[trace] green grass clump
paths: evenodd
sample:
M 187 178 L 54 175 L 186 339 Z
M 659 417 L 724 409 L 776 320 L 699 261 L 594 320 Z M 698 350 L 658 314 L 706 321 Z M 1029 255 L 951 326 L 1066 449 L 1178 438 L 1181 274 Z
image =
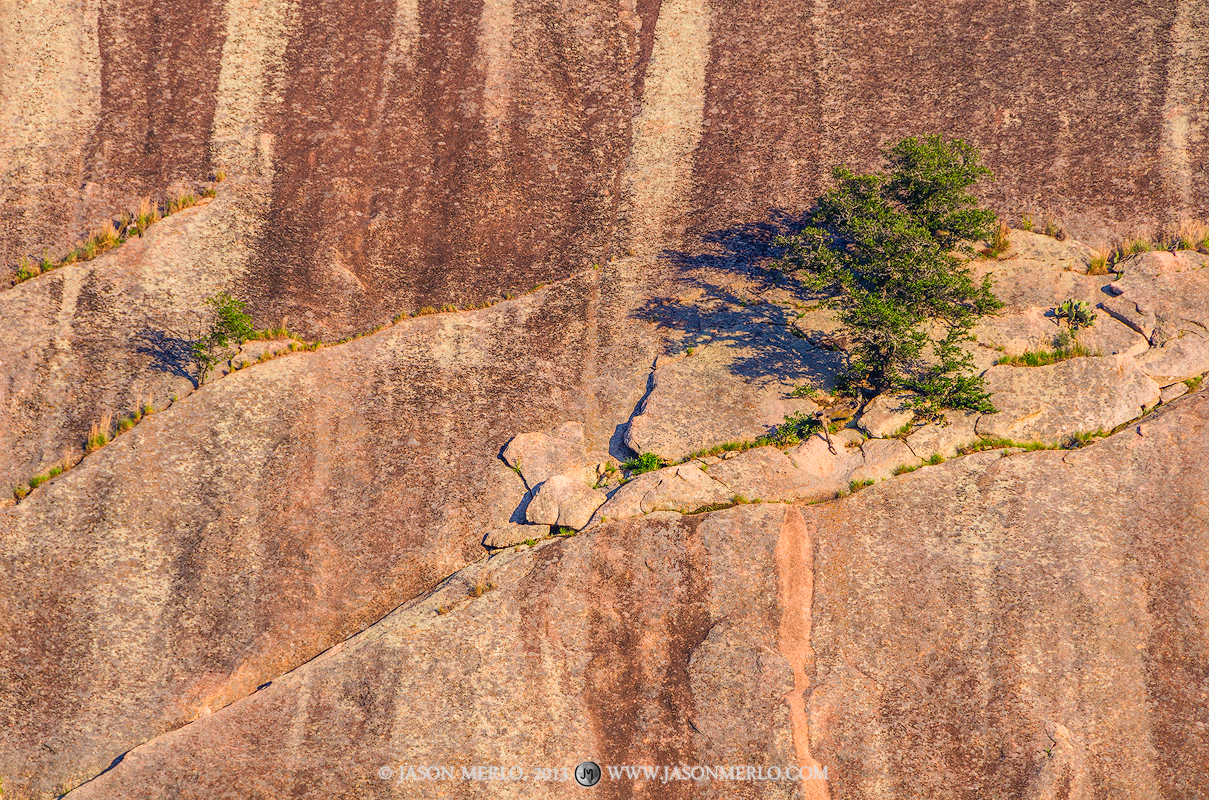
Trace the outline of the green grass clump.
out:
M 1005 356 L 995 361 L 996 365 L 1003 365 L 1033 367 L 1045 366 L 1074 358 L 1099 356 L 1100 352 L 1092 352 L 1077 341 L 1068 346 L 1050 350 L 1027 351 L 1017 356 Z
M 1110 258 L 1109 252 L 1101 251 L 1097 251 L 1088 261 L 1086 274 L 1092 276 L 1100 276 L 1109 274 Z
M 568 537 L 573 536 L 578 532 L 572 528 L 567 527 L 563 526 L 558 526 L 556 535 L 563 537 Z
M 942 463 L 947 459 L 943 456 L 940 452 L 935 453 L 925 461 L 925 464 L 930 465 L 938 465 Z
M 896 476 L 913 472 L 920 468 L 921 465 L 901 464 L 893 470 L 893 475 Z
M 1063 449 L 1075 449 L 1090 444 L 1099 439 L 1110 435 L 1102 429 L 1092 432 L 1078 432 L 1074 433 L 1065 440 L 1063 444 Z
M 1035 441 L 1022 442 L 1005 438 L 985 437 L 957 449 L 961 455 L 995 449 L 1010 448 L 1017 448 L 1027 451 L 1032 451 L 1056 449 L 1054 446 Z
M 874 483 L 874 479 L 863 479 L 861 480 L 854 480 L 849 483 L 849 493 L 853 493 L 863 488 L 870 486 Z
M 652 453 L 643 453 L 636 458 L 628 460 L 622 464 L 622 468 L 632 475 L 636 475 L 641 474 L 659 469 L 663 466 L 662 460 L 656 455 Z
M 1196 391 L 1200 386 L 1204 376 L 1196 376 L 1186 380 L 1184 382 L 1190 392 Z

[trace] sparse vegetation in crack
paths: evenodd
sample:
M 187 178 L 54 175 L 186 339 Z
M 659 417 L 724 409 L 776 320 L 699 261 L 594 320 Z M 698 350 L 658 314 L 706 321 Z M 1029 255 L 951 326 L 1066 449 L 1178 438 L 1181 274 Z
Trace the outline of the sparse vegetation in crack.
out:
M 95 231 L 61 257 L 53 258 L 45 251 L 40 259 L 35 260 L 27 256 L 19 260 L 11 282 L 11 287 L 65 266 L 88 261 L 119 247 L 131 238 L 143 236 L 152 225 L 169 216 L 215 197 L 217 193 L 214 186 L 202 188 L 197 194 L 187 194 L 170 199 L 163 203 L 152 203 L 149 197 L 144 199 L 136 210 L 126 212 Z

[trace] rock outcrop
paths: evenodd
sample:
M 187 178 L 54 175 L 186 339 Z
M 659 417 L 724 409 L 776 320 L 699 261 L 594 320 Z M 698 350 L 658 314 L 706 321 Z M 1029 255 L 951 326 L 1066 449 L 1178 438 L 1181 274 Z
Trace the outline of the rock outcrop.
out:
M 789 333 L 785 326 L 761 325 L 747 323 L 698 348 L 690 355 L 653 369 L 650 390 L 639 411 L 629 423 L 624 443 L 636 453 L 651 453 L 667 460 L 679 460 L 695 452 L 727 443 L 754 440 L 782 423 L 788 414 L 813 412 L 819 407 L 809 399 L 791 397 L 796 382 L 808 376 L 826 376 L 838 361 L 834 354 L 821 351 Z
M 1127 356 L 1096 358 L 1075 358 L 1047 366 L 1031 367 L 995 366 L 985 372 L 984 378 L 1000 413 L 981 415 L 976 426 L 977 433 L 984 437 L 1057 443 L 1075 433 L 1088 433 L 1101 430 L 1110 431 L 1117 426 L 1136 418 L 1160 401 L 1160 387 L 1133 359 Z
M 462 780 L 462 765 L 567 766 L 589 757 L 604 765 L 775 765 L 827 769 L 827 781 L 643 781 L 607 775 L 594 790 L 601 797 L 797 797 L 873 800 L 917 798 L 1198 797 L 1208 794 L 1209 728 L 1202 677 L 1209 663 L 1206 574 L 1209 491 L 1209 395 L 1198 393 L 1097 444 L 1073 452 L 981 453 L 913 473 L 829 504 L 806 507 L 742 506 L 693 518 L 665 513 L 598 526 L 575 537 L 476 564 L 343 644 L 231 706 L 132 750 L 113 768 L 68 796 L 82 800 L 123 796 L 236 797 L 255 793 L 427 797 L 464 796 L 563 797 L 566 783 Z M 448 764 L 453 780 L 411 781 L 406 767 Z
M 517 430 L 545 430 L 572 417 L 583 421 L 589 449 L 602 449 L 640 400 L 649 366 L 660 346 L 650 329 L 632 326 L 609 302 L 627 303 L 618 271 L 603 306 L 595 306 L 597 271 L 587 271 L 584 284 L 538 293 L 476 312 L 420 317 L 346 344 L 280 358 L 222 377 L 146 420 L 0 514 L 0 761 L 6 795 L 45 797 L 92 777 L 138 743 L 223 707 L 371 623 L 482 555 L 483 538 L 516 534 L 515 514 L 526 485 L 497 455 Z

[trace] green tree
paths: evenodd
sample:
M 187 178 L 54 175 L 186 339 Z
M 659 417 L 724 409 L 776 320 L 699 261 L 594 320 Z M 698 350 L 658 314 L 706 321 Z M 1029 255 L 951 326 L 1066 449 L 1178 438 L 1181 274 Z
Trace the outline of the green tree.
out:
M 836 186 L 823 195 L 799 232 L 776 240 L 785 250 L 781 268 L 799 273 L 806 287 L 825 293 L 852 343 L 849 362 L 840 385 L 852 391 L 880 392 L 890 390 L 913 392 L 910 403 L 924 418 L 943 419 L 943 409 L 966 409 L 994 412 L 980 377 L 973 375 L 971 358 L 961 347 L 979 317 L 1003 307 L 993 294 L 989 277 L 976 284 L 969 272 L 968 261 L 975 256 L 974 241 L 989 238 L 996 216 L 982 206 L 968 188 L 992 172 L 981 164 L 977 150 L 960 139 L 908 138 L 881 152 L 889 167 L 888 173 L 856 174 L 842 166 L 832 170 Z
M 198 312 L 199 323 L 194 332 L 191 345 L 191 356 L 196 369 L 198 386 L 204 383 L 209 372 L 217 365 L 232 358 L 243 343 L 254 336 L 256 332 L 251 323 L 251 318 L 245 313 L 246 303 L 224 291 L 205 300 L 205 304 L 212 309 L 208 312 Z

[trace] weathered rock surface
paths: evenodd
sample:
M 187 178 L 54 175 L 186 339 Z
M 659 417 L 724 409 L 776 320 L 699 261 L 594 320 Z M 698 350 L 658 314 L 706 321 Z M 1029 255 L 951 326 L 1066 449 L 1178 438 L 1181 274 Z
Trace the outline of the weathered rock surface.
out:
M 1073 433 L 1109 430 L 1140 415 L 1159 401 L 1160 386 L 1138 367 L 1131 357 L 1117 356 L 1098 358 L 1077 358 L 1042 367 L 995 366 L 984 374 L 987 390 L 1000 413 L 982 415 L 976 423 L 977 432 L 980 436 L 1057 443 Z
M 653 370 L 650 390 L 639 413 L 630 422 L 624 443 L 637 453 L 652 453 L 674 462 L 696 451 L 725 443 L 757 439 L 785 421 L 785 417 L 796 412 L 811 413 L 819 407 L 809 399 L 789 397 L 799 381 L 833 375 L 838 361 L 834 353 L 817 350 L 806 342 L 789 334 L 783 326 L 732 330 L 725 337 L 696 349 L 693 355 Z
M 874 398 L 865 405 L 859 420 L 860 427 L 873 437 L 882 438 L 892 435 L 914 419 L 916 413 L 904 404 L 905 396 L 883 393 Z
M 1093 306 L 1113 300 L 1105 291 L 1110 277 L 1084 274 L 1092 253 L 1087 246 L 1074 241 L 1059 242 L 1054 238 L 1026 231 L 1014 230 L 1010 234 L 1012 247 L 1002 260 L 978 260 L 971 264 L 975 276 L 990 275 L 994 282 L 995 295 L 1006 304 L 997 314 L 980 319 L 973 331 L 980 346 L 974 349 L 977 366 L 986 369 L 1002 354 L 1017 355 L 1027 351 L 1054 349 L 1056 336 L 1063 330 L 1053 312 L 1054 308 L 1067 299 L 1082 300 Z M 1108 356 L 1120 354 L 1135 355 L 1148 348 L 1147 338 L 1107 313 L 1098 313 L 1095 324 L 1079 333 L 1079 341 L 1091 352 Z
M 1184 395 L 1188 392 L 1189 388 L 1185 383 L 1177 383 L 1166 387 L 1161 390 L 1160 398 L 1161 402 L 1166 403 Z
M 163 409 L 173 395 L 183 396 L 193 389 L 194 370 L 189 363 L 186 329 L 198 323 L 192 316 L 207 296 L 233 288 L 229 271 L 246 253 L 257 229 L 241 214 L 250 206 L 225 196 L 201 208 L 188 209 L 152 225 L 145 234 L 92 261 L 64 267 L 0 292 L 0 367 L 5 379 L 0 382 L 0 490 L 7 489 L 63 460 L 75 462 L 82 454 L 91 426 L 114 423 L 146 402 Z
M 700 461 L 668 467 L 637 476 L 619 488 L 598 511 L 598 519 L 623 519 L 662 510 L 689 513 L 706 506 L 733 501 L 734 493 L 704 470 Z
M 1110 290 L 1119 296 L 1113 299 L 1114 313 L 1118 313 L 1145 336 L 1151 338 L 1154 328 L 1160 324 L 1169 329 L 1168 335 L 1175 336 L 1188 332 L 1204 335 L 1209 327 L 1209 256 L 1189 251 L 1170 252 L 1154 251 L 1136 255 L 1121 262 L 1122 275 L 1109 286 Z
M 563 526 L 578 530 L 586 526 L 595 512 L 606 501 L 606 495 L 572 478 L 562 475 L 556 475 L 549 478 L 537 487 L 526 511 L 526 517 L 530 523 Z
M 959 448 L 970 443 L 979 438 L 976 428 L 980 414 L 967 411 L 947 411 L 945 424 L 928 424 L 912 432 L 905 438 L 905 442 L 915 455 L 922 459 L 926 459 L 938 453 L 946 457 L 954 455 Z
M 589 270 L 579 282 L 475 312 L 418 317 L 348 344 L 287 356 L 232 373 L 153 416 L 0 515 L 0 739 L 0 768 L 7 794 L 44 796 L 92 777 L 137 743 L 222 707 L 354 633 L 481 555 L 483 537 L 516 535 L 514 515 L 525 483 L 497 457 L 516 431 L 541 430 L 571 418 L 584 421 L 588 445 L 602 449 L 639 401 L 658 340 L 622 313 L 632 302 L 620 262 L 602 299 L 591 285 L 600 274 Z
M 880 481 L 890 479 L 899 466 L 918 466 L 922 461 L 904 441 L 893 439 L 871 439 L 861 444 L 862 464 L 847 475 L 849 482 Z
M 75 798 L 284 795 L 395 797 L 398 765 L 573 764 L 589 756 L 605 765 L 749 763 L 828 767 L 828 783 L 604 781 L 593 790 L 602 797 L 827 797 L 850 800 L 978 797 L 1035 800 L 1057 797 L 1190 798 L 1209 795 L 1209 714 L 1203 678 L 1208 661 L 1209 477 L 1209 395 L 1200 393 L 1160 410 L 1141 424 L 1081 450 L 1017 454 L 980 453 L 885 482 L 840 501 L 808 507 L 743 506 L 698 517 L 609 523 L 573 538 L 477 564 L 343 644 L 240 702 L 132 750 L 108 772 L 71 794 Z M 406 782 L 410 797 L 464 796 L 480 790 L 455 775 L 454 782 Z M 492 797 L 562 797 L 562 784 L 498 782 Z M 475 599 L 471 586 L 487 577 L 498 587 Z
M 533 489 L 554 475 L 566 475 L 587 484 L 594 484 L 596 477 L 596 465 L 610 458 L 605 452 L 588 452 L 585 448 L 584 428 L 581 423 L 572 421 L 558 426 L 547 433 L 525 433 L 515 436 L 504 450 L 502 455 L 506 463 L 519 470 L 527 486 Z
M 657 158 L 669 148 L 690 172 L 688 204 L 706 232 L 760 219 L 769 207 L 799 211 L 826 186 L 830 164 L 873 167 L 880 144 L 922 130 L 950 130 L 979 145 L 997 176 L 987 197 L 1004 215 L 1051 215 L 1079 237 L 1205 215 L 1207 196 L 1195 170 L 1206 157 L 1203 63 L 1194 56 L 1204 30 L 1198 6 L 1169 2 L 1128 8 L 1101 0 L 1059 17 L 996 0 L 971 18 L 942 3 L 917 11 L 872 0 L 840 7 L 738 2 L 710 12 L 705 5 L 627 7 L 622 13 L 581 2 L 550 10 L 502 3 L 341 7 L 213 0 L 187 9 L 165 7 L 150 27 L 141 8 L 99 9 L 58 0 L 45 5 L 7 5 L 0 20 L 8 47 L 0 58 L 5 93 L 0 103 L 1 264 L 66 248 L 77 236 L 148 194 L 183 189 L 221 168 L 232 177 L 262 176 L 272 187 L 256 217 L 266 223 L 247 266 L 261 312 L 312 318 L 315 328 L 354 328 L 409 307 L 473 300 L 570 274 L 575 266 L 604 257 L 634 206 L 670 183 Z M 1119 43 L 1114 63 L 1089 71 L 1078 48 L 1098 39 Z M 627 162 L 645 169 L 652 188 L 635 194 L 617 189 Z M 802 126 L 804 112 L 820 124 Z M 786 54 L 774 64 L 763 53 Z
M 1141 370 L 1161 385 L 1169 385 L 1175 382 L 1189 379 L 1209 372 L 1209 338 L 1191 332 L 1176 338 L 1171 338 L 1158 347 L 1154 347 L 1137 357 L 1137 363 Z

